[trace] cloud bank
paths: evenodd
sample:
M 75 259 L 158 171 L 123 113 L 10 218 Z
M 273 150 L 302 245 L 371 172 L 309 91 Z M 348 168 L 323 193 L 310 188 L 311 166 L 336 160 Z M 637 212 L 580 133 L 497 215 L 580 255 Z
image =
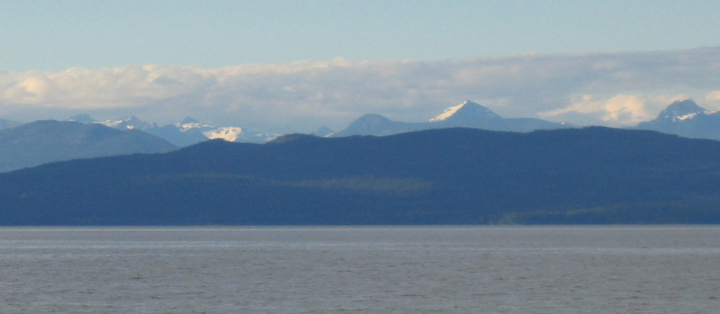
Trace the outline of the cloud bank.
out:
M 424 121 L 436 115 L 446 108 L 468 99 L 484 105 L 506 117 L 535 117 L 584 125 L 627 126 L 653 118 L 674 99 L 692 98 L 707 109 L 720 109 L 720 47 L 688 50 L 647 52 L 605 52 L 547 55 L 543 54 L 445 61 L 354 61 L 338 58 L 327 61 L 304 61 L 285 64 L 248 64 L 215 69 L 157 65 L 132 66 L 98 70 L 71 68 L 61 72 L 0 72 L 0 117 L 27 121 L 37 119 L 64 119 L 76 113 L 87 113 L 101 119 L 115 118 L 121 115 L 135 115 L 143 119 L 165 123 L 176 122 L 188 116 L 215 123 L 279 132 L 305 132 L 326 125 L 339 130 L 364 113 L 378 113 L 400 121 Z

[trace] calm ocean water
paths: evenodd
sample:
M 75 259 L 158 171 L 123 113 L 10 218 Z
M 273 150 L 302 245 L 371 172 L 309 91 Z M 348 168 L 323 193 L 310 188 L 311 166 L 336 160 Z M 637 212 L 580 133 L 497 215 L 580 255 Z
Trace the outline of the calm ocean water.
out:
M 398 227 L 240 228 L 0 228 L 0 313 L 13 313 L 674 313 L 716 313 L 720 307 L 720 226 L 586 227 L 551 227 Z

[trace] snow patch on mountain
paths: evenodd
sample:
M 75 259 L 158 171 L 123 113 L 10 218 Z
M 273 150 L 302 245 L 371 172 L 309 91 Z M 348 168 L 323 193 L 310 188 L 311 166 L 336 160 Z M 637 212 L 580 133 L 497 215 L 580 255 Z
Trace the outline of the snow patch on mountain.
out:
M 462 117 L 466 117 L 476 119 L 497 119 L 501 117 L 493 112 L 489 109 L 471 101 L 467 100 L 462 103 L 456 106 L 450 107 L 444 110 L 444 112 L 434 118 L 430 119 L 429 122 L 434 123 L 444 121 L 455 118 Z
M 443 121 L 453 116 L 459 110 L 466 105 L 467 101 L 457 106 L 450 107 L 444 110 L 444 112 L 434 118 L 430 119 L 430 122 L 434 122 Z
M 685 115 L 674 117 L 673 120 L 675 121 L 679 120 L 680 121 L 684 120 L 691 119 L 697 115 L 699 113 L 690 113 Z
M 249 132 L 240 127 L 234 126 L 225 126 L 221 127 L 208 123 L 201 122 L 190 117 L 186 117 L 180 123 L 170 124 L 159 126 L 155 123 L 143 121 L 134 116 L 111 120 L 100 121 L 96 120 L 85 114 L 81 114 L 69 118 L 68 120 L 88 124 L 95 123 L 122 130 L 129 129 L 139 130 L 165 139 L 179 147 L 187 146 L 210 139 L 221 139 L 231 142 L 243 142 L 262 143 L 273 139 L 279 135 L 263 132 Z
M 186 132 L 193 129 L 199 129 L 205 131 L 209 129 L 213 129 L 217 128 L 216 126 L 208 124 L 197 122 L 193 122 L 189 123 L 179 123 L 174 125 L 181 131 Z

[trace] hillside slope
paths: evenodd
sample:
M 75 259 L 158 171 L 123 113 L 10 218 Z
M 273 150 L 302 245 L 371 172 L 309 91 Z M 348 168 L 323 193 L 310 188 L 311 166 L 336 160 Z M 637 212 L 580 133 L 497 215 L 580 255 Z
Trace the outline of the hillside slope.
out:
M 38 121 L 7 129 L 0 130 L 0 172 L 4 172 L 29 167 L 37 166 L 45 163 L 75 159 L 141 153 L 154 153 L 167 152 L 176 148 L 173 145 L 161 139 L 139 131 L 130 130 L 124 131 L 115 130 L 102 125 L 94 124 L 85 124 L 74 122 L 62 122 L 51 120 Z

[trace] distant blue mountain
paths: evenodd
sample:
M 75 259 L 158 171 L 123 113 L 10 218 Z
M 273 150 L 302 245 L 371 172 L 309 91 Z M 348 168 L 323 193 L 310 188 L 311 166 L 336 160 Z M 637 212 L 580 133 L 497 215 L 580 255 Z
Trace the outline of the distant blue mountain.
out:
M 339 137 L 357 135 L 366 135 L 383 136 L 422 130 L 458 127 L 473 128 L 498 131 L 528 132 L 536 130 L 570 128 L 570 125 L 529 118 L 503 118 L 485 107 L 471 101 L 466 101 L 461 104 L 447 109 L 436 117 L 425 123 L 410 123 L 393 121 L 377 114 L 364 115 L 352 123 L 345 129 L 333 135 L 333 137 Z
M 12 128 L 0 130 L 0 172 L 4 172 L 29 167 L 37 166 L 45 163 L 84 158 L 142 153 L 154 153 L 167 152 L 177 147 L 160 138 L 135 130 L 119 131 L 100 124 L 84 124 L 76 122 L 47 120 L 28 123 Z
M 430 124 L 426 123 L 409 123 L 393 121 L 381 115 L 375 114 L 366 114 L 356 120 L 345 129 L 332 135 L 334 137 L 341 137 L 357 135 L 365 135 L 384 136 L 421 130 L 430 128 Z
M 670 134 L 674 134 L 691 138 L 700 138 L 720 140 L 720 111 L 710 111 L 698 106 L 693 100 L 675 101 L 661 112 L 656 119 L 641 123 L 636 127 L 637 129 L 652 130 Z
M 10 120 L 4 119 L 0 119 L 0 130 L 15 127 L 21 125 L 22 123 Z
M 335 132 L 331 129 L 327 127 L 321 127 L 312 133 L 312 135 L 318 136 L 321 137 L 328 137 L 332 136 Z
M 76 115 L 67 120 L 89 124 L 92 123 L 102 124 L 115 129 L 122 130 L 132 129 L 139 130 L 164 139 L 173 144 L 179 147 L 183 147 L 195 144 L 212 139 L 220 138 L 232 142 L 240 142 L 263 143 L 276 137 L 277 135 L 261 132 L 250 132 L 239 127 L 220 127 L 210 124 L 201 122 L 188 116 L 179 123 L 173 124 L 168 124 L 160 126 L 154 123 L 141 120 L 134 116 L 121 118 L 114 120 L 98 121 L 87 115 Z

